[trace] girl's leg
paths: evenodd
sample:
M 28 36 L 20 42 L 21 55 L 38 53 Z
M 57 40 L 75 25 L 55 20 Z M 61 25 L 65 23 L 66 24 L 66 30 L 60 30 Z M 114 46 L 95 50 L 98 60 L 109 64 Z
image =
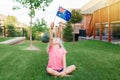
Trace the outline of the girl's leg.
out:
M 47 68 L 46 71 L 50 74 L 54 76 L 60 76 L 62 74 L 56 71 L 51 68 Z
M 76 68 L 76 66 L 74 65 L 70 65 L 72 66 L 68 66 L 66 69 L 66 74 L 69 74 L 73 72 Z

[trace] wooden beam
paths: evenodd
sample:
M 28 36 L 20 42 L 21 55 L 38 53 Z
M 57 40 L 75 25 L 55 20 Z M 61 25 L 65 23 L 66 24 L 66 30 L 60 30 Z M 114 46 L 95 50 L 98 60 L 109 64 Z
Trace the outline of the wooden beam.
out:
M 99 8 L 99 16 L 100 28 L 100 40 L 102 40 L 102 27 L 101 16 L 101 10 Z
M 110 22 L 111 24 L 110 19 L 110 11 L 109 0 L 108 1 L 108 42 L 111 42 L 111 25 Z
M 95 20 L 95 14 L 93 12 L 93 38 L 95 39 L 96 36 L 95 31 L 95 23 L 94 18 Z

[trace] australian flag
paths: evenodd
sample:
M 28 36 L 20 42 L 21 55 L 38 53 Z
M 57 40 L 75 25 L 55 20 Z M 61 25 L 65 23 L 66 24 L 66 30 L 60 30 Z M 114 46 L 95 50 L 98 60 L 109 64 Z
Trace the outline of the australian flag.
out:
M 67 21 L 69 21 L 71 17 L 71 13 L 67 10 L 62 7 L 59 7 L 59 8 L 56 15 L 61 18 Z

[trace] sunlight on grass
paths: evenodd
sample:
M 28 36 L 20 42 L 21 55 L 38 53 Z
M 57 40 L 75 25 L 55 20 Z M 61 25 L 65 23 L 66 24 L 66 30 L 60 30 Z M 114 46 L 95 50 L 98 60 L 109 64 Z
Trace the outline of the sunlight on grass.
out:
M 73 77 L 61 78 L 62 77 L 55 78 L 47 74 L 45 69 L 46 69 L 48 58 L 48 56 L 46 52 L 47 43 L 43 43 L 38 41 L 33 42 L 33 45 L 40 49 L 39 51 L 32 51 L 22 50 L 25 48 L 29 46 L 29 42 L 27 40 L 26 43 L 17 45 L 6 45 L 0 44 L 0 80 L 62 80 L 60 79 L 65 80 L 119 80 L 120 78 L 120 46 L 118 45 L 116 45 L 105 42 L 91 40 L 87 40 L 85 41 L 81 41 L 77 42 L 74 44 L 69 42 L 65 42 L 64 45 L 67 51 L 68 51 L 67 56 L 67 65 L 75 64 L 77 68 L 77 69 L 73 74 L 72 73 Z

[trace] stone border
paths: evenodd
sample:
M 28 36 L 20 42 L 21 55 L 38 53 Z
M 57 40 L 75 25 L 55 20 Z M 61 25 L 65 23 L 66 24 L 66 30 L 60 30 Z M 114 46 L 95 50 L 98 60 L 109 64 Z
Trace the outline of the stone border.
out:
M 24 37 L 17 37 L 15 38 L 1 42 L 0 43 L 1 44 L 8 44 L 12 45 L 17 44 L 24 42 L 26 38 Z

